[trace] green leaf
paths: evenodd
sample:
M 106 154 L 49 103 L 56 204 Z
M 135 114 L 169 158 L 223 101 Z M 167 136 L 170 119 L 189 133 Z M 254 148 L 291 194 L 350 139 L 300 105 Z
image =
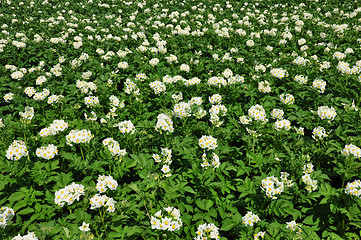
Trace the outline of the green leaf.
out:
M 205 210 L 205 200 L 203 199 L 204 200 L 198 199 L 196 200 L 196 204 L 200 209 Z
M 225 219 L 222 223 L 222 225 L 220 229 L 222 231 L 227 231 L 231 230 L 234 226 L 234 224 L 233 220 L 229 219 Z
M 16 213 L 19 215 L 26 215 L 31 213 L 34 212 L 34 209 L 29 207 L 27 208 L 26 208 Z
M 206 210 L 210 209 L 213 205 L 214 204 L 212 200 L 206 200 L 205 203 L 205 210 Z
M 196 194 L 196 192 L 189 186 L 185 186 L 184 189 L 184 191 L 194 194 Z
M 18 202 L 13 206 L 13 210 L 16 211 L 17 211 L 22 208 L 28 205 L 28 201 L 26 200 L 22 200 Z
M 8 200 L 11 206 L 12 205 L 14 204 L 14 202 L 24 199 L 27 196 L 22 192 L 16 192 L 14 193 L 10 196 Z

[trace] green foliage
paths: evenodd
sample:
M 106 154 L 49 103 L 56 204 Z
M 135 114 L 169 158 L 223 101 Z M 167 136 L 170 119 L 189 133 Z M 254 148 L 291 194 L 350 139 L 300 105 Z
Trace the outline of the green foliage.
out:
M 361 162 L 360 93 L 360 20 L 359 1 L 288 1 L 260 0 L 248 3 L 241 1 L 125 1 L 101 0 L 83 1 L 15 1 L 0 1 L 0 64 L 0 207 L 9 207 L 15 211 L 15 215 L 3 224 L 6 215 L 0 209 L 0 239 L 9 239 L 32 232 L 40 239 L 197 239 L 199 225 L 213 223 L 219 231 L 219 239 L 256 239 L 256 234 L 264 232 L 264 239 L 361 239 L 361 186 L 353 187 L 360 178 Z M 182 226 L 176 231 L 155 230 L 151 219 L 167 206 L 179 209 Z M 58 192 L 73 183 L 84 186 L 84 193 L 63 206 L 56 204 Z M 114 211 L 108 210 L 106 205 L 95 209 L 91 199 L 97 194 L 104 195 L 114 200 Z M 99 179 L 110 175 L 118 186 L 100 193 Z M 218 141 L 212 150 L 201 146 L 200 139 L 204 136 L 211 136 Z M 59 125 L 55 132 L 44 134 L 55 120 L 64 120 L 66 127 Z M 284 103 L 279 96 L 286 93 L 294 96 L 294 103 Z M 27 106 L 35 110 L 27 119 L 21 116 Z M 73 130 L 91 132 L 79 140 Z M 135 129 L 120 126 L 124 121 L 130 121 Z M 16 149 L 23 153 L 18 159 L 11 159 Z M 280 118 L 272 115 L 275 109 L 283 110 Z M 251 212 L 260 219 L 244 219 Z M 84 224 L 89 224 L 89 232 L 79 229 Z M 315 83 L 315 79 L 324 80 L 324 87 Z M 160 124 L 161 113 L 169 117 Z M 323 106 L 329 107 L 325 114 L 319 108 Z M 181 103 L 190 107 L 181 112 Z M 12 149 L 15 140 L 22 146 Z M 87 97 L 97 97 L 92 105 Z M 173 129 L 162 129 L 168 123 Z M 42 83 L 38 81 L 41 76 L 47 79 Z M 300 75 L 308 80 L 300 83 Z M 218 102 L 210 98 L 220 95 Z M 151 64 L 156 57 L 158 64 Z M 56 150 L 48 148 L 52 143 Z M 221 82 L 212 85 L 212 80 Z

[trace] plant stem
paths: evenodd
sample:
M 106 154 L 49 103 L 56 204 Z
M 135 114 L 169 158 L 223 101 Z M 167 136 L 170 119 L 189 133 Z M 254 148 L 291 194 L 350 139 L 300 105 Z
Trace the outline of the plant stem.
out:
M 24 121 L 24 139 L 25 145 L 27 148 L 27 144 L 26 131 L 26 124 Z M 27 160 L 30 164 L 30 156 L 28 151 L 27 158 Z
M 79 147 L 80 147 L 82 157 L 84 164 L 85 162 L 85 160 L 82 148 L 81 144 Z
M 99 208 L 99 211 L 101 219 L 103 225 L 103 229 L 105 233 L 106 237 L 107 240 L 107 233 L 105 225 L 104 216 L 105 218 L 105 214 L 104 211 L 102 215 L 102 212 Z

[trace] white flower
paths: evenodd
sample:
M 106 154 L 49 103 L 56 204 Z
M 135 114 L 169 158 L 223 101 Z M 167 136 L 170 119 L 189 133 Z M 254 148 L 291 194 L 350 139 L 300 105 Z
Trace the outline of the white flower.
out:
M 219 239 L 219 228 L 214 225 L 214 223 L 209 223 L 211 224 L 204 223 L 206 224 L 199 225 L 197 230 L 196 233 L 196 238 L 195 236 L 194 240 L 199 240 L 208 239 L 208 237 L 211 239 Z
M 112 176 L 99 175 L 97 182 L 96 188 L 100 193 L 104 193 L 107 189 L 108 187 L 111 190 L 115 190 L 118 186 L 118 184 L 116 180 L 114 180 Z
M 273 68 L 270 72 L 272 76 L 276 77 L 280 79 L 282 79 L 288 76 L 288 74 L 286 70 L 279 68 Z
M 279 181 L 277 177 L 272 176 L 264 179 L 262 181 L 261 189 L 265 192 L 266 196 L 272 199 L 277 199 L 277 196 L 275 195 L 281 194 L 284 190 L 284 185 L 283 181 Z
M 28 154 L 27 148 L 24 141 L 19 140 L 15 140 L 9 147 L 7 151 L 6 152 L 6 158 L 10 160 L 18 160 L 24 156 L 27 156 Z
M 89 224 L 88 224 L 84 222 L 83 222 L 82 226 L 79 227 L 79 229 L 83 232 L 85 232 L 90 231 Z
M 328 136 L 328 135 L 323 127 L 319 126 L 320 127 L 315 127 L 313 130 L 312 135 L 313 133 L 312 137 L 313 139 L 318 140 L 322 139 Z
M 180 217 L 180 213 L 178 209 L 171 207 L 168 207 L 164 208 L 165 212 L 163 215 L 161 210 L 155 213 L 154 216 L 151 216 L 151 223 L 152 229 L 156 229 L 170 231 L 174 231 L 179 230 L 182 225 L 182 221 Z
M 164 173 L 168 173 L 170 170 L 169 166 L 167 165 L 163 165 L 162 169 L 160 170 Z
M 261 105 L 257 104 L 253 106 L 248 110 L 248 113 L 249 117 L 253 118 L 254 120 L 259 121 L 265 123 L 269 120 L 267 119 L 266 118 L 266 114 L 264 109 Z
M 5 94 L 3 98 L 4 98 L 5 102 L 11 102 L 9 101 L 14 99 L 13 98 L 14 94 L 10 92 L 6 94 Z
M 277 131 L 281 131 L 282 129 L 285 130 L 290 130 L 291 126 L 290 128 L 291 124 L 290 121 L 286 119 L 281 119 L 283 120 L 277 120 L 274 124 L 274 126 Z
M 293 95 L 291 94 L 281 94 L 280 97 L 280 101 L 285 104 L 288 105 L 289 105 L 293 104 L 295 100 Z
M 251 226 L 251 227 L 256 223 L 260 221 L 260 219 L 257 215 L 252 213 L 252 211 L 251 211 L 246 214 L 246 215 L 242 217 L 242 221 L 245 226 Z
M 189 103 L 184 102 L 180 102 L 180 103 L 174 105 L 173 111 L 173 115 L 178 118 L 183 118 L 191 116 L 191 105 L 190 107 Z
M 79 201 L 80 197 L 81 196 L 85 194 L 84 190 L 84 186 L 80 184 L 77 184 L 73 182 L 71 185 L 66 186 L 66 187 L 55 192 L 55 204 L 56 204 L 61 207 L 63 207 L 65 204 L 66 202 L 69 206 L 70 205 L 76 200 Z
M 348 182 L 346 186 L 345 193 L 351 195 L 353 195 L 359 197 L 361 196 L 361 182 L 360 180 L 356 180 L 352 182 Z
M 203 135 L 199 140 L 199 146 L 204 149 L 209 150 L 213 150 L 218 147 L 217 143 L 217 139 L 216 139 L 211 136 L 207 136 Z
M 116 128 L 117 126 L 122 134 L 128 133 L 131 134 L 134 134 L 136 130 L 133 124 L 130 120 L 126 121 L 123 121 L 115 125 Z
M 20 71 L 16 71 L 12 73 L 11 76 L 12 79 L 21 79 L 24 75 L 24 73 Z
M 8 222 L 12 219 L 15 214 L 15 212 L 12 208 L 6 207 L 1 207 L 0 210 L 0 227 L 4 228 L 6 227 Z
M 79 130 L 75 129 L 77 130 L 71 130 L 69 134 L 66 136 L 67 142 L 68 145 L 73 146 L 72 143 L 77 143 L 75 144 L 82 143 L 89 143 L 90 141 L 94 136 L 92 135 L 90 130 L 82 129 L 84 130 Z
M 37 157 L 40 157 L 48 160 L 54 158 L 58 153 L 57 147 L 55 145 L 51 144 L 49 144 L 49 145 L 45 147 L 46 146 L 40 147 L 42 148 L 37 148 L 36 153 Z
M 120 145 L 117 141 L 112 138 L 107 138 L 103 140 L 103 145 L 108 147 L 109 150 L 113 156 L 118 156 L 123 157 L 127 153 L 126 150 L 127 149 L 120 149 Z
M 150 87 L 153 89 L 155 94 L 159 94 L 162 93 L 166 91 L 166 87 L 164 83 L 160 81 L 155 81 L 151 83 L 150 82 Z
M 157 123 L 155 127 L 156 131 L 167 131 L 171 133 L 174 129 L 173 126 L 173 122 L 171 118 L 171 117 L 166 114 L 159 114 L 157 118 Z
M 286 228 L 291 229 L 289 230 L 294 231 L 300 233 L 302 232 L 300 226 L 300 224 L 298 224 L 294 221 L 290 221 L 292 222 L 287 222 Z
M 317 112 L 319 117 L 322 119 L 326 119 L 333 120 L 336 116 L 337 115 L 336 110 L 332 107 L 325 106 L 321 106 L 320 108 L 319 106 Z

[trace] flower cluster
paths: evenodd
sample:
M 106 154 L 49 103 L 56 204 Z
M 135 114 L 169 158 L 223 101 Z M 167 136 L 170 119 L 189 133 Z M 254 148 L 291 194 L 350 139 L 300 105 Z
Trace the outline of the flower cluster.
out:
M 264 109 L 261 105 L 257 104 L 253 106 L 248 110 L 248 116 L 252 118 L 257 121 L 262 122 L 264 124 L 269 120 L 266 118 L 266 114 Z
M 358 147 L 352 144 L 348 144 L 350 145 L 345 145 L 344 149 L 340 152 L 345 156 L 349 156 L 350 154 L 358 158 L 360 158 L 361 156 L 361 149 Z
M 216 139 L 211 136 L 209 136 L 203 135 L 199 140 L 199 146 L 204 149 L 209 150 L 213 150 L 217 148 L 218 147 L 217 143 L 217 139 Z
M 192 78 L 188 80 L 185 79 L 183 82 L 185 86 L 189 87 L 190 86 L 196 85 L 202 82 L 201 81 L 199 78 L 195 77 L 193 78 Z
M 161 156 L 157 154 L 153 154 L 153 159 L 154 159 L 156 163 L 162 163 L 163 165 L 162 169 L 161 170 L 164 174 L 165 177 L 169 177 L 173 174 L 170 173 L 170 168 L 169 166 L 172 162 L 171 157 L 172 159 L 172 150 L 167 148 L 161 148 Z
M 121 133 L 124 134 L 126 133 L 133 134 L 135 133 L 135 128 L 133 124 L 130 120 L 125 120 L 127 121 L 123 121 L 115 125 L 115 127 L 118 127 Z
M 128 94 L 134 93 L 132 94 L 136 95 L 139 95 L 140 90 L 139 87 L 137 87 L 136 83 L 135 83 L 131 80 L 130 79 L 126 79 L 126 82 L 124 83 L 125 87 L 124 91 Z
M 220 166 L 219 156 L 215 153 L 212 153 L 212 156 L 209 158 L 208 158 L 206 153 L 203 153 L 202 157 L 202 161 L 203 161 L 201 165 L 202 167 L 206 168 L 210 167 L 217 168 Z
M 48 160 L 54 158 L 58 153 L 57 147 L 55 145 L 51 144 L 49 144 L 49 145 L 45 147 L 45 146 L 38 148 L 37 147 L 36 153 L 37 157 L 40 157 Z
M 25 112 L 19 112 L 20 116 L 22 117 L 22 121 L 29 123 L 32 119 L 34 116 L 34 108 L 32 107 L 26 106 L 25 108 Z
M 68 123 L 63 120 L 54 120 L 52 124 L 50 124 L 50 126 L 46 128 L 44 128 L 40 131 L 39 135 L 42 137 L 51 136 L 49 135 L 54 135 L 58 134 L 58 133 L 63 131 L 68 128 Z
M 15 212 L 12 208 L 6 207 L 1 207 L 0 210 L 0 227 L 5 228 L 7 225 L 10 220 L 11 222 L 11 220 L 15 214 Z
M 295 100 L 293 95 L 291 94 L 281 94 L 280 97 L 280 101 L 285 104 L 287 105 L 291 105 L 293 104 Z
M 120 149 L 120 145 L 117 141 L 112 138 L 107 138 L 102 141 L 103 145 L 108 147 L 109 150 L 113 156 L 118 156 L 122 157 L 125 156 L 126 152 L 126 149 Z
M 316 140 L 321 140 L 329 135 L 327 134 L 325 129 L 323 127 L 319 126 L 317 128 L 316 126 L 313 130 L 312 135 L 313 133 L 312 138 Z
M 259 232 L 256 234 L 254 234 L 254 240 L 260 240 L 261 237 L 263 239 L 266 232 Z
M 115 210 L 115 205 L 116 201 L 113 200 L 113 198 L 108 197 L 105 195 L 95 194 L 91 199 L 90 197 L 90 202 L 91 206 L 90 209 L 96 209 L 104 206 L 108 212 L 114 212 Z
M 41 85 L 48 80 L 46 78 L 45 76 L 39 76 L 36 80 L 36 85 Z
M 324 93 L 326 85 L 326 82 L 324 80 L 320 79 L 315 79 L 312 84 L 312 88 L 314 88 L 317 92 L 322 93 Z
M 191 116 L 191 105 L 190 107 L 189 103 L 183 102 L 181 102 L 177 104 L 176 103 L 173 109 L 173 115 L 178 118 L 183 118 Z
M 211 109 L 209 110 L 210 116 L 210 122 L 217 127 L 219 127 L 223 122 L 224 121 L 220 121 L 220 117 L 218 116 L 225 116 L 227 112 L 227 110 L 225 106 L 221 104 L 217 104 L 219 105 L 212 105 Z
M 309 192 L 311 192 L 317 189 L 317 180 L 315 180 L 311 179 L 311 175 L 310 175 L 313 171 L 314 166 L 313 165 L 312 163 L 308 163 L 303 166 L 303 173 L 302 180 L 306 185 L 306 190 Z
M 256 65 L 255 67 L 255 71 L 258 72 L 260 71 L 264 73 L 265 71 L 266 73 L 266 67 L 264 65 L 260 64 L 261 65 Z
M 226 86 L 227 84 L 226 78 L 225 80 L 223 77 L 211 77 L 210 79 L 209 77 L 207 84 L 208 82 L 208 85 L 216 86 L 220 87 L 222 86 Z
M 214 225 L 214 223 L 210 223 L 210 224 L 205 223 L 198 226 L 198 228 L 196 232 L 196 238 L 195 236 L 194 240 L 203 240 L 216 239 L 220 239 L 219 234 L 219 228 Z
M 6 158 L 10 160 L 18 160 L 24 156 L 27 156 L 28 154 L 27 148 L 24 141 L 19 140 L 14 140 L 12 144 L 11 144 L 6 152 Z
M 279 68 L 273 68 L 270 72 L 272 76 L 276 77 L 277 78 L 282 79 L 288 76 L 288 72 L 286 70 Z
M 290 121 L 286 119 L 281 119 L 283 120 L 277 120 L 274 124 L 274 126 L 277 131 L 286 130 L 290 130 L 291 126 L 290 128 L 291 124 Z
M 113 95 L 112 94 L 109 98 L 110 104 L 111 107 L 113 108 L 120 107 L 118 108 L 123 108 L 125 107 L 124 100 L 121 102 L 120 102 L 119 98 Z
M 22 71 L 16 71 L 12 73 L 11 76 L 12 79 L 19 79 L 23 78 L 24 74 Z
M 172 133 L 174 130 L 173 126 L 173 122 L 170 116 L 166 114 L 159 114 L 157 118 L 157 123 L 155 127 L 156 131 L 160 131 L 162 134 L 162 131 L 168 132 Z
M 261 189 L 266 192 L 266 196 L 272 199 L 277 199 L 277 196 L 275 195 L 281 194 L 284 190 L 284 184 L 281 180 L 280 182 L 277 177 L 272 176 L 264 179 L 262 181 Z
M 188 104 L 191 106 L 195 105 L 200 106 L 201 106 L 203 102 L 202 97 L 192 97 L 191 100 L 188 101 Z
M 153 59 L 149 60 L 149 64 L 153 67 L 157 65 L 159 63 L 159 59 L 157 58 L 151 58 Z
M 54 105 L 52 104 L 57 103 L 61 101 L 62 98 L 63 100 L 64 96 L 62 95 L 53 95 L 49 96 L 47 103 L 51 105 Z
M 290 229 L 290 230 L 298 233 L 299 235 L 302 231 L 300 225 L 301 224 L 298 224 L 294 221 L 290 221 L 292 222 L 287 222 L 286 228 Z
M 194 116 L 198 119 L 202 118 L 203 117 L 207 114 L 207 111 L 202 108 L 203 107 L 199 107 L 194 111 L 193 116 Z
M 190 70 L 190 66 L 186 64 L 181 64 L 180 69 L 180 71 L 184 71 L 188 73 Z
M 306 84 L 308 80 L 308 77 L 306 76 L 300 75 L 296 75 L 294 79 L 295 81 L 301 85 L 304 84 Z
M 112 176 L 99 175 L 96 186 L 96 188 L 100 193 L 104 193 L 107 189 L 108 187 L 111 190 L 115 190 L 118 186 L 118 184 L 116 180 L 114 180 Z
M 254 227 L 254 223 L 256 223 L 260 221 L 260 219 L 255 213 L 254 215 L 252 211 L 251 211 L 246 214 L 246 215 L 242 217 L 242 223 L 246 226 Z
M 281 172 L 281 177 L 280 177 L 285 187 L 289 187 L 288 188 L 293 186 L 294 184 L 291 179 L 290 181 L 288 178 L 290 175 L 289 173 L 285 172 Z
M 50 91 L 47 89 L 43 89 L 42 92 L 35 92 L 33 96 L 33 99 L 36 100 L 46 100 L 44 99 L 50 95 Z
M 280 109 L 276 109 L 278 108 L 274 109 L 273 109 L 271 113 L 271 118 L 274 119 L 279 119 L 279 120 L 283 119 L 284 111 Z
M 359 197 L 361 196 L 361 180 L 356 180 L 352 182 L 348 182 L 346 186 L 345 193 L 349 195 L 353 195 Z
M 11 239 L 14 240 L 38 240 L 38 239 L 34 232 L 28 232 L 28 234 L 27 234 L 23 236 L 22 236 L 19 234 Z
M 73 146 L 72 143 L 77 143 L 75 144 L 82 143 L 89 143 L 90 141 L 94 136 L 92 135 L 90 130 L 82 129 L 84 130 L 79 130 L 75 129 L 77 130 L 71 130 L 69 134 L 66 136 L 67 144 L 71 146 Z
M 333 120 L 336 116 L 337 114 L 334 108 L 332 107 L 324 106 L 320 106 L 322 107 L 318 107 L 317 114 L 318 112 L 318 116 L 322 119 L 326 119 Z
M 99 104 L 99 100 L 98 97 L 94 96 L 88 96 L 84 98 L 84 104 L 88 107 L 93 107 Z
M 266 80 L 267 81 L 263 81 L 259 82 L 258 86 L 258 90 L 261 92 L 266 93 L 270 93 L 272 91 L 270 85 L 270 83 Z
M 5 101 L 6 102 L 11 102 L 9 101 L 13 100 L 13 98 L 14 94 L 10 92 L 6 94 L 5 94 L 3 98 Z
M 241 124 L 247 125 L 248 123 L 249 125 L 252 120 L 252 118 L 245 116 L 241 116 L 239 119 Z
M 222 96 L 218 94 L 213 94 L 213 95 L 209 97 L 209 102 L 212 104 L 220 104 L 222 101 Z
M 175 102 L 176 103 L 177 103 L 182 100 L 183 100 L 183 93 L 181 92 L 177 93 L 179 94 L 174 94 L 173 93 L 172 98 Z
M 76 200 L 79 201 L 80 197 L 80 196 L 84 195 L 84 186 L 80 184 L 77 184 L 73 182 L 71 185 L 66 186 L 66 187 L 55 192 L 55 204 L 59 205 L 57 206 L 63 207 L 65 204 L 66 202 L 69 206 L 70 205 Z
M 155 216 L 151 216 L 151 223 L 152 229 L 156 229 L 170 231 L 174 231 L 179 230 L 182 225 L 182 221 L 180 217 L 180 211 L 177 209 L 173 207 L 167 207 L 162 209 L 166 210 L 164 215 L 162 215 L 162 210 L 160 210 L 153 215 Z
M 151 83 L 150 84 L 151 89 L 155 92 L 154 93 L 158 95 L 159 94 L 166 91 L 166 87 L 164 83 L 160 81 L 155 81 Z
M 92 91 L 96 91 L 97 89 L 97 85 L 93 82 L 89 82 L 78 80 L 77 79 L 76 86 L 76 87 L 80 89 L 82 93 L 91 93 Z

